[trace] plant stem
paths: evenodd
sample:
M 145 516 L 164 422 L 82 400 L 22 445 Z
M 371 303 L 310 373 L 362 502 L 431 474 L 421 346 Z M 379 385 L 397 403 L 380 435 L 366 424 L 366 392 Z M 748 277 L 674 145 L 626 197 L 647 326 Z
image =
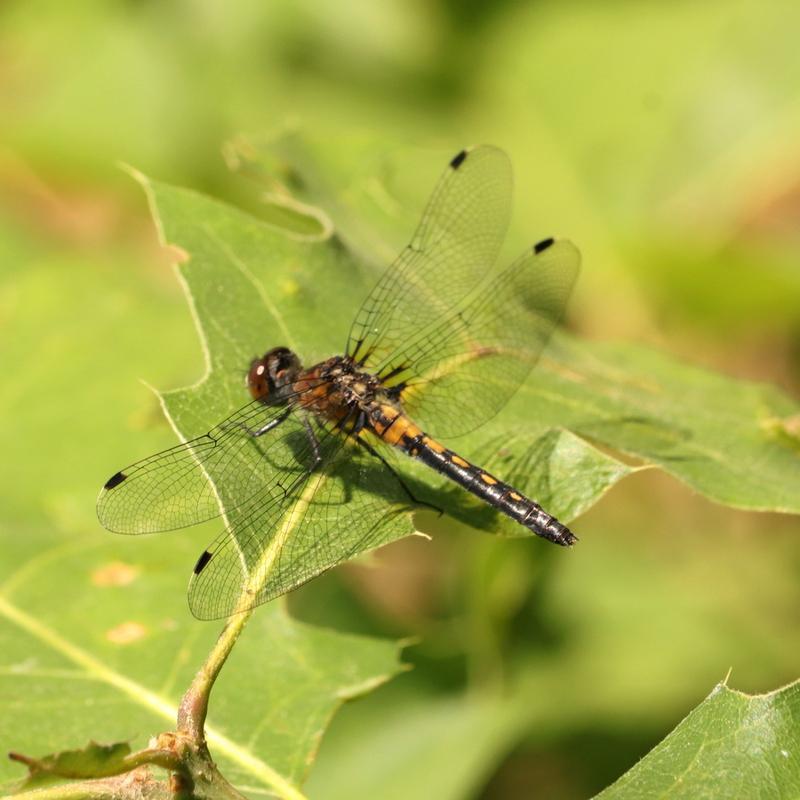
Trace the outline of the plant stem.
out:
M 205 746 L 204 726 L 207 714 L 210 692 L 232 649 L 253 612 L 254 600 L 266 584 L 277 559 L 288 538 L 302 522 L 306 510 L 318 491 L 323 478 L 317 477 L 311 480 L 292 506 L 288 508 L 282 520 L 276 527 L 275 534 L 255 565 L 244 578 L 243 586 L 236 607 L 226 623 L 215 645 L 196 675 L 180 703 L 177 720 L 177 733 L 186 735 L 194 744 Z
M 252 613 L 252 608 L 229 618 L 207 658 L 196 674 L 191 684 L 181 700 L 177 717 L 177 731 L 186 735 L 197 744 L 205 744 L 204 728 L 208 710 L 208 704 L 211 690 L 217 677 Z

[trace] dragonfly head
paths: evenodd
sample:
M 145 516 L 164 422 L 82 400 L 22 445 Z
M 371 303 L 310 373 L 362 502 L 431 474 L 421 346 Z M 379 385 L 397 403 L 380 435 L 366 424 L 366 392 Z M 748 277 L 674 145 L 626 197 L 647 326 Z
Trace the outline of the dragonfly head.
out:
M 267 352 L 263 357 L 254 359 L 251 363 L 247 378 L 247 385 L 254 399 L 265 401 L 274 397 L 279 390 L 295 381 L 299 375 L 302 368 L 299 358 L 290 350 L 284 347 L 278 347 Z

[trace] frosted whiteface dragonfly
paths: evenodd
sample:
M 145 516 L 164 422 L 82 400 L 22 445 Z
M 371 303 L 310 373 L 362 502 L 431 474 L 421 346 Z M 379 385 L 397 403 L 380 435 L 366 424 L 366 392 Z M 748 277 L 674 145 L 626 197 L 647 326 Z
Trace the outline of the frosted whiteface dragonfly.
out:
M 442 442 L 476 428 L 499 411 L 526 378 L 558 322 L 577 275 L 580 252 L 567 240 L 548 238 L 537 243 L 504 270 L 493 270 L 510 217 L 512 175 L 507 155 L 484 145 L 455 155 L 437 185 L 412 240 L 366 298 L 351 327 L 344 352 L 307 368 L 289 348 L 275 347 L 251 362 L 247 378 L 251 401 L 203 435 L 135 463 L 109 478 L 96 505 L 101 523 L 114 532 L 140 534 L 183 528 L 224 514 L 225 530 L 197 561 L 188 593 L 193 614 L 206 620 L 242 611 L 293 589 L 333 565 L 385 541 L 386 528 L 415 502 L 407 483 L 386 457 L 399 452 L 429 467 L 544 539 L 567 547 L 577 540 L 572 532 L 524 493 L 469 461 Z

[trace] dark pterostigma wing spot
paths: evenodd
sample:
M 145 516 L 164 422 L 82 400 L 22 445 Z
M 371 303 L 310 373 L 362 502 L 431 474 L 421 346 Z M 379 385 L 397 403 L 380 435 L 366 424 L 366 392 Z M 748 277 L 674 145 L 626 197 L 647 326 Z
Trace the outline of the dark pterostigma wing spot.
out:
M 462 150 L 451 160 L 450 165 L 453 169 L 458 169 L 465 160 L 468 154 L 467 150 Z
M 114 488 L 123 482 L 128 476 L 124 472 L 120 471 L 110 477 L 104 485 L 104 489 L 109 490 Z
M 555 242 L 554 238 L 550 237 L 535 244 L 533 248 L 533 252 L 538 255 L 546 250 L 552 246 Z
M 209 550 L 204 550 L 197 562 L 193 570 L 195 575 L 201 574 L 201 572 L 209 562 L 211 560 L 212 554 Z

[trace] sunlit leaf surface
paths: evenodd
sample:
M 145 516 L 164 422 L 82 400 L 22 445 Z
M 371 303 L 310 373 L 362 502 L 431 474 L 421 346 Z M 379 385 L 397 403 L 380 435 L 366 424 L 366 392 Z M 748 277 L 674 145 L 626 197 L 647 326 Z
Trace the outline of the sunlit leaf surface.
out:
M 37 561 L 24 562 L 6 578 L 0 598 L 0 700 L 3 710 L 0 738 L 3 748 L 34 756 L 70 749 L 91 739 L 103 743 L 126 741 L 136 748 L 145 746 L 149 737 L 174 726 L 177 702 L 219 631 L 217 625 L 194 621 L 185 607 L 183 566 L 191 562 L 191 550 L 176 540 L 173 547 L 155 549 L 139 540 L 136 548 L 116 545 L 99 535 L 41 552 Z M 280 602 L 262 609 L 239 642 L 212 695 L 208 734 L 210 747 L 227 776 L 236 783 L 291 796 L 290 787 L 303 779 L 330 718 L 341 702 L 370 690 L 393 675 L 399 667 L 395 644 L 317 629 L 291 620 Z M 58 605 L 47 590 L 48 569 L 61 574 L 60 587 L 74 598 L 67 608 Z M 22 778 L 24 768 L 8 761 L 0 763 L 4 783 Z
M 800 796 L 800 730 L 797 725 L 800 714 L 800 684 L 795 684 L 768 694 L 751 696 L 720 685 L 679 724 L 677 728 L 625 775 L 597 797 L 603 800 L 652 800 L 669 797 L 678 800 L 715 800 L 720 797 L 786 800 Z

